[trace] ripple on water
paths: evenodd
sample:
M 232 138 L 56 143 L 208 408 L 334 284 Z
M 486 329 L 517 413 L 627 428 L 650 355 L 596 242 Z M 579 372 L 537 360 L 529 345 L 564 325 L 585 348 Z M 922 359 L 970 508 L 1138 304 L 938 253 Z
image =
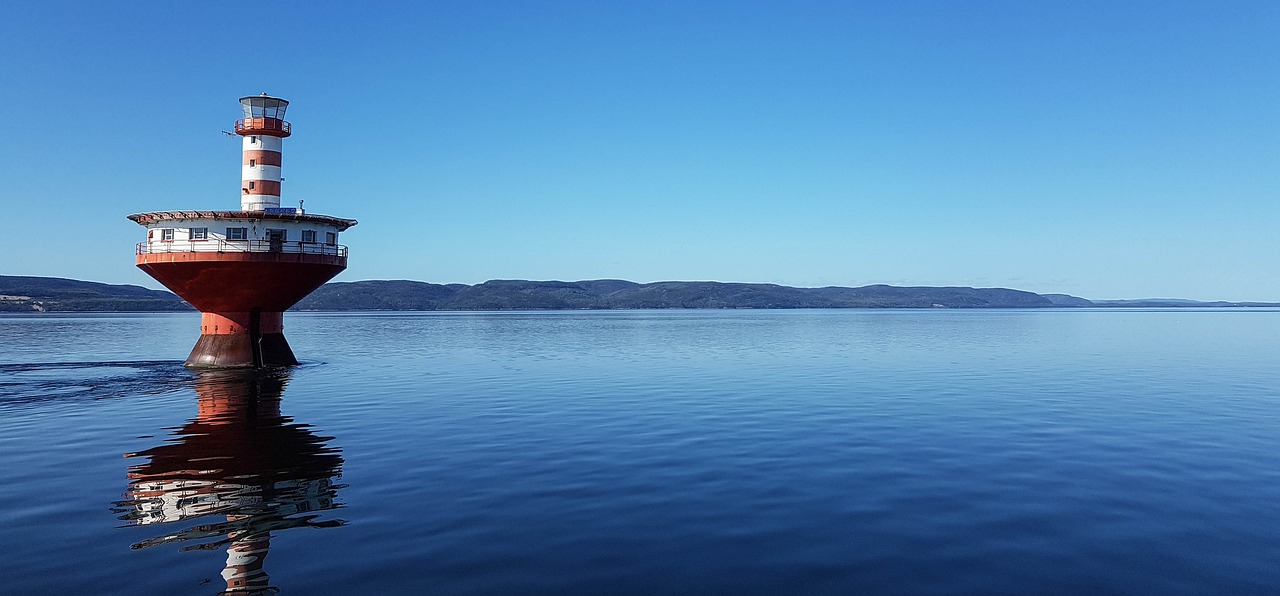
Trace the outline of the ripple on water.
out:
M 110 399 L 175 391 L 190 383 L 191 376 L 180 361 L 144 361 L 140 362 L 73 362 L 0 364 L 0 410 L 24 408 L 47 402 L 62 402 Z

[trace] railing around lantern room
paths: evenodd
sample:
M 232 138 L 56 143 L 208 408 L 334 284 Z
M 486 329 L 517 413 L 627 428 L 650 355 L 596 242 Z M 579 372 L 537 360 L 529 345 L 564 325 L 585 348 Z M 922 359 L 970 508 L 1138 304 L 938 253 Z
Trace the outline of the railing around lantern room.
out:
M 235 132 L 242 135 L 245 131 L 278 131 L 283 133 L 287 136 L 291 134 L 291 123 L 282 119 L 257 117 L 255 118 L 246 118 L 238 119 L 235 123 Z
M 146 241 L 138 243 L 136 247 L 136 254 L 210 252 L 223 253 L 274 253 L 320 255 L 336 256 L 345 258 L 348 254 L 348 248 L 344 245 L 294 241 L 209 239 L 189 241 Z

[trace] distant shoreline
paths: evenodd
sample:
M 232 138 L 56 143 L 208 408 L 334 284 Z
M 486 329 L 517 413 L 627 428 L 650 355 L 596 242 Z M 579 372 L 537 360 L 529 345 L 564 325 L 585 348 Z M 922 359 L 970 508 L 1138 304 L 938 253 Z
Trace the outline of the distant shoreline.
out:
M 1130 300 L 1092 300 L 1064 294 L 1042 294 L 1007 288 L 992 288 L 872 285 L 868 286 L 806 288 L 767 284 L 712 282 L 658 282 L 643 284 L 622 280 L 549 281 L 493 280 L 479 284 L 439 284 L 402 280 L 369 280 L 352 282 L 331 282 L 322 286 L 291 309 L 295 311 L 492 311 L 732 309 L 739 310 L 851 309 L 1112 308 L 1277 308 L 1280 302 L 1201 301 L 1161 298 Z M 117 285 L 49 277 L 0 275 L 0 312 L 180 312 L 194 310 L 171 292 L 130 285 Z

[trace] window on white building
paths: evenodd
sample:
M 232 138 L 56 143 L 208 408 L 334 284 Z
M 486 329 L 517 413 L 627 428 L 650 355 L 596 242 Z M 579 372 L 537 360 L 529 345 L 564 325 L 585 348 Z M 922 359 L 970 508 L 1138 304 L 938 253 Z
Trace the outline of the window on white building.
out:
M 226 240 L 247 240 L 247 228 L 241 227 L 230 227 L 226 229 Z
M 301 241 L 305 243 L 312 243 L 316 242 L 316 231 L 312 230 L 303 230 L 301 234 Z
M 161 240 L 167 242 L 172 242 L 174 239 L 174 229 L 170 228 L 161 229 Z
M 326 239 L 325 243 L 329 245 L 336 245 L 337 233 L 335 232 L 326 232 Z
M 190 240 L 207 240 L 208 232 L 208 228 L 190 228 Z
M 248 188 L 251 190 L 254 190 L 255 188 L 255 182 L 250 180 Z
M 250 167 L 255 167 L 256 165 L 256 159 L 250 159 L 249 164 Z

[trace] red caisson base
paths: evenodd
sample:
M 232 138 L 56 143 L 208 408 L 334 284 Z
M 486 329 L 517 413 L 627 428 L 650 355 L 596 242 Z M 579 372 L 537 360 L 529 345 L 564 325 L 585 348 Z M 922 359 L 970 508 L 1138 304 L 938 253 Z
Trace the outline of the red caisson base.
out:
M 283 334 L 264 334 L 255 340 L 247 335 L 201 335 L 195 346 L 185 362 L 185 366 L 199 368 L 214 368 L 292 366 L 299 364 Z
M 283 312 L 270 312 L 251 311 L 245 312 L 202 313 L 201 336 L 184 364 L 189 367 L 247 367 L 290 366 L 299 364 L 283 334 Z

